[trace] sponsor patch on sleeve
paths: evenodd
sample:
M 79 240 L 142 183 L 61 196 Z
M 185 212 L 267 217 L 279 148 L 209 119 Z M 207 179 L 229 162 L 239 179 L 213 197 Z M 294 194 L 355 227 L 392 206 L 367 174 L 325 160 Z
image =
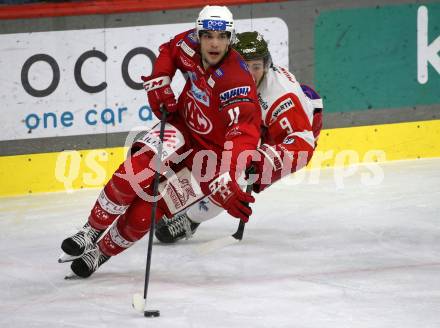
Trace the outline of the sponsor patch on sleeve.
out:
M 195 53 L 195 49 L 194 51 L 185 41 L 182 41 L 180 45 L 181 48 L 185 53 L 191 57 L 193 57 Z

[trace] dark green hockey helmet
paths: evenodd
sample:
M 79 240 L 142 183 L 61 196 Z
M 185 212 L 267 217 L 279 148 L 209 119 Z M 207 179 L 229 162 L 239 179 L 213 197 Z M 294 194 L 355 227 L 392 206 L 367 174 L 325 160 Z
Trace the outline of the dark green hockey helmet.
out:
M 264 59 L 265 65 L 269 66 L 271 62 L 271 58 L 267 43 L 261 34 L 255 31 L 250 32 L 237 33 L 234 45 L 233 43 L 233 48 L 238 51 L 245 60 L 249 60 Z

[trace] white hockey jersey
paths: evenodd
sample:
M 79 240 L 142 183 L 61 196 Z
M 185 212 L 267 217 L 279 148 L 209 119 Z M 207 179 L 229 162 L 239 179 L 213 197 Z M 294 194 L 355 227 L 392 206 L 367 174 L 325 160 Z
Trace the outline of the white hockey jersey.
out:
M 254 190 L 260 192 L 281 178 L 285 174 L 289 172 L 283 171 L 279 164 L 283 162 L 285 154 L 292 163 L 290 173 L 303 167 L 311 159 L 322 125 L 322 112 L 323 106 L 322 99 L 314 90 L 307 86 L 299 84 L 294 75 L 284 68 L 277 66 L 272 66 L 265 75 L 258 88 L 258 96 L 262 114 L 262 120 L 264 127 L 262 133 L 262 144 L 260 148 L 264 148 L 265 153 L 274 155 L 272 160 L 276 167 L 271 176 L 270 183 L 258 185 L 258 190 Z M 200 223 L 216 216 L 224 210 L 206 199 L 188 209 L 187 215 L 195 222 Z M 298 161 L 301 152 L 306 154 L 305 161 Z
M 295 137 L 303 139 L 306 142 L 313 148 L 315 147 L 315 138 L 312 131 L 315 107 L 322 107 L 322 99 L 313 100 L 307 97 L 304 93 L 300 84 L 296 79 L 294 75 L 284 68 L 279 66 L 273 65 L 269 69 L 258 88 L 258 96 L 262 112 L 262 118 L 264 126 L 269 129 L 269 140 L 278 139 L 283 135 L 283 139 Z

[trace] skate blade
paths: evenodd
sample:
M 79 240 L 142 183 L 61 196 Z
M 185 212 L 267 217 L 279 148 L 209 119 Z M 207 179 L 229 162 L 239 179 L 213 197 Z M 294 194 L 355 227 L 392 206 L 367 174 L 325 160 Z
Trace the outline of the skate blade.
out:
M 74 256 L 67 254 L 63 252 L 58 259 L 58 263 L 62 263 L 71 262 L 76 259 L 78 259 L 83 255 L 78 256 Z
M 61 255 L 58 260 L 58 263 L 62 263 L 74 261 L 74 260 L 82 257 L 90 252 L 95 250 L 96 248 L 96 246 L 94 246 L 86 251 L 80 255 L 79 256 L 75 256 L 69 255 L 64 252 Z
M 83 254 L 79 256 L 72 256 L 67 254 L 63 252 L 59 258 L 58 259 L 58 263 L 63 263 L 70 262 L 76 259 L 81 257 Z
M 64 278 L 64 280 L 79 280 L 83 279 L 83 278 L 76 275 L 75 273 L 71 272 L 67 274 Z

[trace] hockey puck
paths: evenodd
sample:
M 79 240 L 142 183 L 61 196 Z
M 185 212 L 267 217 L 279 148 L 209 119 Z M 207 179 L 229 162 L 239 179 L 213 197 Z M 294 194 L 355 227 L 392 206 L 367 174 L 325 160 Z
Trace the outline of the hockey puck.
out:
M 159 317 L 160 315 L 160 311 L 158 310 L 146 310 L 148 311 L 144 311 L 144 316 L 147 317 Z

